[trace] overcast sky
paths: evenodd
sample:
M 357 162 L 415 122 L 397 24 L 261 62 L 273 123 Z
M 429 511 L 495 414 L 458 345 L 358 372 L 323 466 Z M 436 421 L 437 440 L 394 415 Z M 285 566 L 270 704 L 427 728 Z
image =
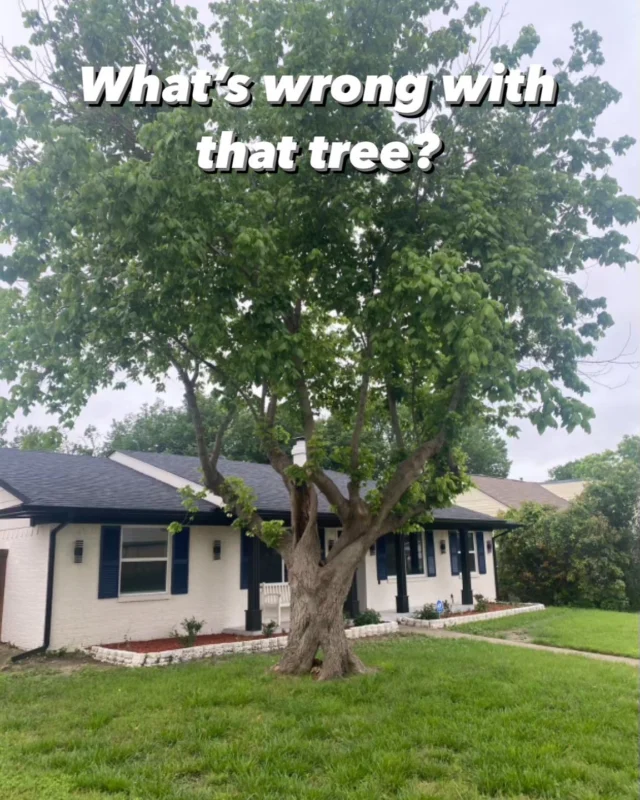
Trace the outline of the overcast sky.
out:
M 640 4 L 635 0 L 617 0 L 607 3 L 596 0 L 511 0 L 501 27 L 501 40 L 510 43 L 524 25 L 533 24 L 542 38 L 534 61 L 550 66 L 555 57 L 566 57 L 571 41 L 570 24 L 581 20 L 587 28 L 595 28 L 602 36 L 606 63 L 598 73 L 623 93 L 622 100 L 604 114 L 598 134 L 614 139 L 626 133 L 640 139 L 640 94 L 638 86 L 640 63 L 637 44 L 640 34 Z M 640 369 L 619 363 L 590 381 L 591 393 L 587 400 L 597 411 L 591 433 L 550 431 L 541 436 L 525 422 L 518 440 L 509 440 L 510 457 L 513 461 L 511 477 L 538 480 L 546 479 L 549 467 L 616 445 L 623 435 L 640 432 Z M 621 361 L 640 361 L 640 270 L 634 265 L 625 272 L 613 267 L 589 269 L 582 278 L 589 296 L 607 296 L 609 310 L 616 323 L 599 346 L 597 360 L 612 359 L 627 347 Z M 78 420 L 75 430 L 80 434 L 90 423 L 105 431 L 113 418 L 119 418 L 158 398 L 151 386 L 133 386 L 122 392 L 105 391 L 93 398 Z M 640 192 L 640 148 L 637 144 L 611 170 L 625 192 L 638 196 Z M 12 46 L 26 42 L 20 15 L 19 0 L 2 0 L 1 32 L 5 43 Z M 180 404 L 181 387 L 176 383 L 168 386 L 163 398 L 168 404 Z M 636 253 L 640 250 L 640 227 L 625 230 L 631 241 L 630 249 Z M 26 421 L 40 425 L 53 423 L 41 412 L 35 410 Z M 192 0 L 189 4 L 201 10 L 203 22 L 210 20 L 206 0 Z M 486 0 L 487 4 L 498 14 L 504 3 Z M 23 418 L 11 424 L 26 424 Z M 470 5 L 462 0 L 460 7 Z

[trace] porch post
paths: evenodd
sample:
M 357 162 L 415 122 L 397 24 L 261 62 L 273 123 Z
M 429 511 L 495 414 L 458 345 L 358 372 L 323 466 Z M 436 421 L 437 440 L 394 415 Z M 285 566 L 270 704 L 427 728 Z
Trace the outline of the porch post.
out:
M 396 609 L 398 613 L 409 613 L 409 599 L 407 593 L 406 565 L 404 549 L 405 541 L 405 536 L 401 534 L 394 534 L 394 540 L 397 584 Z
M 250 546 L 250 556 L 248 564 L 248 607 L 245 614 L 245 631 L 262 631 L 262 619 L 260 605 L 260 540 L 256 535 L 249 538 Z
M 470 565 L 468 555 L 468 543 L 467 538 L 468 532 L 466 528 L 459 530 L 460 564 L 460 569 L 462 577 L 462 605 L 473 605 L 473 598 L 471 582 Z
M 344 605 L 344 610 L 348 615 L 350 619 L 354 619 L 360 614 L 356 578 L 356 574 L 354 574 L 352 583 Z

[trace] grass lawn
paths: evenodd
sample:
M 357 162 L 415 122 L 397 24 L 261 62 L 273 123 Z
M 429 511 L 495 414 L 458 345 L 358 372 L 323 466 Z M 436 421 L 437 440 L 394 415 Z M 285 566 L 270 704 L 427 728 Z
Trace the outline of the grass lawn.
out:
M 467 624 L 459 628 L 461 632 L 504 638 L 520 638 L 534 643 L 639 658 L 640 654 L 639 642 L 640 634 L 640 615 L 612 611 L 566 608 L 550 608 L 543 611 L 481 622 Z
M 364 643 L 357 648 L 368 664 L 378 667 L 376 674 L 324 685 L 309 679 L 281 679 L 269 671 L 275 656 L 246 656 L 222 661 L 135 670 L 87 667 L 70 675 L 48 670 L 0 673 L 0 796 L 5 800 L 101 799 L 228 800 L 369 800 L 431 798 L 438 800 L 478 800 L 482 798 L 539 798 L 563 800 L 637 800 L 638 672 L 629 666 L 501 647 L 468 640 L 435 640 L 419 636 Z

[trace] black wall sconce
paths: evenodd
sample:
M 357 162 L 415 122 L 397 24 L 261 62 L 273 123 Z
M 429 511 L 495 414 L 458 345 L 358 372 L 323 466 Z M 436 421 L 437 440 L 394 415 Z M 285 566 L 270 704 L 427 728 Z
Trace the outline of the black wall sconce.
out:
M 76 540 L 74 544 L 74 548 L 73 552 L 74 558 L 74 563 L 78 564 L 83 562 L 83 554 L 84 544 L 83 540 Z
M 213 545 L 213 560 L 221 560 L 221 540 L 214 540 Z
M 486 543 L 486 545 L 487 553 L 491 553 L 493 549 L 492 540 L 488 539 Z
M 440 542 L 440 550 L 441 554 L 445 554 L 446 552 L 446 543 L 444 539 L 441 539 Z
M 376 545 L 374 544 L 370 546 L 369 550 L 369 554 L 372 556 L 376 554 Z

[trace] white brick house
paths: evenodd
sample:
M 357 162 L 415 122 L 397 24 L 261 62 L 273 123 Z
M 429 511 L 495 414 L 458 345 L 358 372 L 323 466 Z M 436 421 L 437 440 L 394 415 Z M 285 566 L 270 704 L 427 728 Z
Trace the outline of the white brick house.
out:
M 188 484 L 200 488 L 198 460 L 190 457 L 115 451 L 108 459 L 0 449 L 0 571 L 4 562 L 4 578 L 0 575 L 0 640 L 26 650 L 40 648 L 61 649 L 95 644 L 166 637 L 187 616 L 206 621 L 202 633 L 217 633 L 227 629 L 240 629 L 260 618 L 258 585 L 285 583 L 286 573 L 280 555 L 255 539 L 241 535 L 221 509 L 220 499 L 211 494 L 198 505 L 198 513 L 187 522 L 177 489 Z M 439 599 L 458 605 L 472 593 L 496 598 L 491 531 L 511 526 L 486 514 L 456 507 L 435 511 L 435 522 L 419 534 L 408 537 L 387 536 L 371 549 L 358 570 L 349 601 L 351 611 L 370 607 L 383 612 L 398 609 L 398 555 L 411 610 Z M 288 520 L 288 497 L 282 482 L 270 466 L 221 459 L 220 468 L 225 475 L 242 477 L 255 491 L 262 516 Z M 339 534 L 339 521 L 321 496 L 318 516 L 326 554 Z M 183 532 L 171 538 L 165 527 L 175 519 L 189 525 Z M 270 606 L 261 614 L 264 622 L 277 614 Z M 332 472 L 333 480 L 346 488 L 346 477 Z M 464 555 L 460 550 L 460 535 L 468 540 Z

